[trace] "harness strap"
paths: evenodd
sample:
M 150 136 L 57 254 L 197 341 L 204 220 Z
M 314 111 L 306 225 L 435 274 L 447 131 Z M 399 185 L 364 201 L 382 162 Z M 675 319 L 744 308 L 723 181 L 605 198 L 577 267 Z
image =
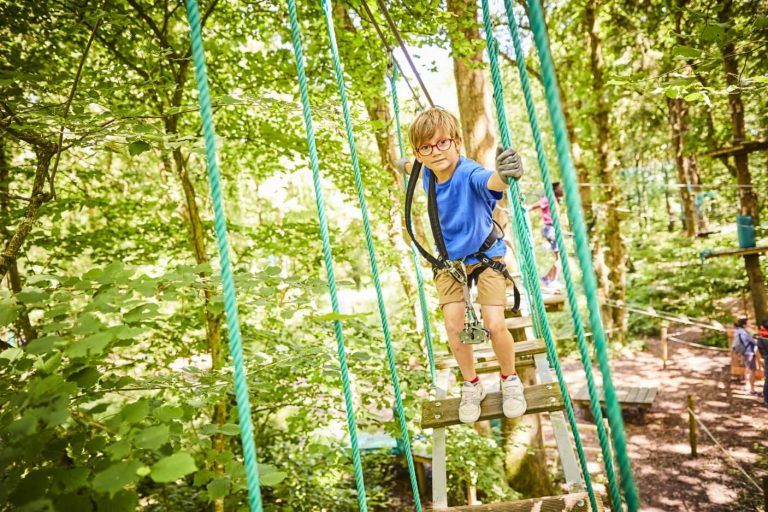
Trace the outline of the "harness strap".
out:
M 432 265 L 433 269 L 445 269 L 465 288 L 471 287 L 476 282 L 480 274 L 485 268 L 489 267 L 501 274 L 513 284 L 514 296 L 513 310 L 518 312 L 520 304 L 520 292 L 503 262 L 492 260 L 483 253 L 488 250 L 500 239 L 504 236 L 503 229 L 494 219 L 491 232 L 476 253 L 469 256 L 480 260 L 480 264 L 471 274 L 475 279 L 468 278 L 463 269 L 458 269 L 455 263 L 449 259 L 439 220 L 439 214 L 436 197 L 436 176 L 431 172 L 428 188 L 428 200 L 427 207 L 430 225 L 439 255 L 437 259 L 419 243 L 413 231 L 412 218 L 412 207 L 415 191 L 418 184 L 422 166 L 421 162 L 415 160 L 408 179 L 408 185 L 406 190 L 405 213 L 406 230 L 420 254 Z M 468 298 L 468 288 L 464 295 Z

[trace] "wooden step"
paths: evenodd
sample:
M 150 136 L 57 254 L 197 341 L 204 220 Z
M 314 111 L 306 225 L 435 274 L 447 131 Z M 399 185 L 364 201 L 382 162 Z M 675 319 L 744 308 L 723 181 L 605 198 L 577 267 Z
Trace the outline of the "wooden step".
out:
M 422 403 L 422 428 L 439 428 L 459 424 L 458 410 L 461 398 L 447 398 L 442 400 L 426 401 Z M 525 414 L 529 414 L 554 411 L 563 409 L 563 399 L 559 388 L 555 383 L 529 386 L 525 387 L 525 396 L 528 407 Z M 502 396 L 501 392 L 488 393 L 481 405 L 481 414 L 478 421 L 499 418 L 503 417 L 502 406 Z
M 533 355 L 546 352 L 546 348 L 544 342 L 540 340 L 529 340 L 515 343 L 515 363 L 516 367 L 533 366 Z M 485 347 L 480 349 L 475 349 L 474 353 L 475 363 L 475 370 L 479 373 L 489 373 L 498 370 L 499 368 L 495 353 L 491 347 Z M 458 368 L 458 364 L 453 356 L 448 354 L 436 358 L 436 368 L 443 369 Z
M 478 505 L 450 507 L 448 508 L 438 508 L 429 509 L 435 512 L 441 511 L 462 512 L 563 512 L 586 512 L 591 509 L 587 493 L 575 493 L 559 496 L 544 497 L 510 502 L 501 502 Z M 605 510 L 602 498 L 598 496 L 598 512 L 601 512 Z
M 532 319 L 529 315 L 525 317 L 516 317 L 506 318 L 506 326 L 508 330 L 523 329 L 533 326 Z
M 515 363 L 517 364 L 519 360 L 535 354 L 540 354 L 547 351 L 546 347 L 543 340 L 527 340 L 515 343 Z M 491 347 L 478 348 L 474 350 L 475 363 L 484 363 L 496 361 L 496 354 Z M 449 353 L 439 357 L 435 361 L 435 365 L 438 369 L 443 370 L 457 367 L 456 359 Z
M 565 297 L 564 293 L 550 294 L 544 293 L 543 298 L 546 312 L 562 311 L 564 309 L 565 301 Z M 512 315 L 513 311 L 514 299 L 512 290 L 510 288 L 507 292 L 507 301 L 505 313 Z

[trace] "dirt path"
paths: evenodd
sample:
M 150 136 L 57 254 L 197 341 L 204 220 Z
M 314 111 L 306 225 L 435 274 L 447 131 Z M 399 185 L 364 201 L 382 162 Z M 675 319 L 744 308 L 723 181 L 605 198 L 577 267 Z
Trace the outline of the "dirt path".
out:
M 698 416 L 718 441 L 759 485 L 768 471 L 768 409 L 763 407 L 761 397 L 747 395 L 739 383 L 733 382 L 731 401 L 727 396 L 724 383 L 718 382 L 721 368 L 730 361 L 730 354 L 670 342 L 670 359 L 667 370 L 661 369 L 659 340 L 649 340 L 647 350 L 612 361 L 614 384 L 657 386 L 659 390 L 653 409 L 646 414 L 644 425 L 630 419 L 626 423 L 628 447 L 641 498 L 641 510 L 648 512 L 733 512 L 762 510 L 762 495 L 703 431 L 699 430 L 697 459 L 691 458 L 688 437 L 687 395 L 696 394 Z M 567 379 L 576 389 L 584 383 L 580 364 L 568 361 L 566 365 Z M 598 446 L 593 434 L 588 434 L 585 442 Z

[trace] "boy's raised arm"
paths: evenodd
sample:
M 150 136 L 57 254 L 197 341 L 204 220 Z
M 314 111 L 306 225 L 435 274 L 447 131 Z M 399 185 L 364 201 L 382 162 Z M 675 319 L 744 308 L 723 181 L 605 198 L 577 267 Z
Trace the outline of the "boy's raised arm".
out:
M 492 191 L 503 192 L 508 188 L 510 179 L 519 180 L 523 173 L 523 169 L 522 160 L 513 148 L 503 149 L 500 145 L 497 149 L 496 164 L 496 173 L 488 181 L 487 187 Z

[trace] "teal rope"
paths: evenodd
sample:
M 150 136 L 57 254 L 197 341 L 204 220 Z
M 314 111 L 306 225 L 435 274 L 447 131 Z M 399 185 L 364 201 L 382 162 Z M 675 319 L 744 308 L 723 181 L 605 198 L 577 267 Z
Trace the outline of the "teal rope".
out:
M 394 392 L 395 406 L 402 436 L 414 500 L 415 508 L 417 512 L 422 510 L 415 468 L 412 455 L 408 429 L 396 367 L 395 359 L 376 259 L 359 163 L 350 112 L 346 94 L 346 89 L 341 62 L 335 36 L 330 0 L 321 0 L 324 15 L 334 64 L 334 68 L 343 112 L 344 121 L 353 169 L 357 193 L 361 210 L 368 253 L 377 296 L 378 307 L 385 341 L 388 364 Z
M 199 96 L 200 113 L 202 120 L 211 197 L 215 220 L 215 231 L 219 254 L 230 351 L 234 370 L 234 383 L 247 480 L 250 510 L 256 512 L 261 512 L 262 508 L 259 479 L 246 373 L 244 365 L 236 295 L 229 253 L 227 231 L 227 221 L 221 191 L 221 176 L 216 151 L 216 140 L 204 53 L 199 11 L 196 0 L 186 0 L 187 15 L 190 28 L 192 53 L 195 67 L 195 74 Z
M 421 268 L 419 255 L 414 243 L 412 241 L 411 248 L 417 283 L 425 342 L 427 350 L 429 368 L 432 386 L 436 386 L 436 373 L 434 355 L 431 332 L 431 328 L 423 282 L 423 277 Z M 397 137 L 400 156 L 405 158 L 405 148 L 402 135 L 400 120 L 399 104 L 396 87 L 397 77 L 398 72 L 396 66 L 389 77 Z M 404 174 L 404 185 L 407 190 L 408 177 Z
M 535 43 L 539 54 L 547 103 L 555 137 L 558 159 L 560 165 L 562 178 L 566 193 L 566 205 L 583 279 L 583 284 L 588 305 L 590 325 L 592 331 L 598 363 L 603 377 L 603 385 L 608 416 L 615 453 L 620 472 L 621 482 L 629 512 L 637 512 L 639 504 L 639 498 L 627 452 L 622 416 L 611 377 L 605 332 L 602 323 L 598 298 L 597 284 L 579 195 L 578 182 L 570 153 L 570 146 L 559 96 L 559 89 L 550 51 L 546 26 L 541 5 L 539 0 L 528 0 L 529 14 Z
M 520 193 L 518 182 L 511 180 L 508 191 L 510 204 L 514 212 L 514 221 L 524 263 L 523 268 L 528 277 L 528 283 L 533 301 L 533 311 L 543 335 L 550 363 L 557 375 L 558 383 L 564 402 L 566 414 L 571 427 L 589 499 L 593 510 L 598 510 L 597 502 L 592 485 L 587 463 L 576 422 L 571 400 L 562 373 L 553 335 L 546 318 L 546 310 L 543 300 L 530 239 L 526 215 L 519 199 Z M 503 88 L 498 60 L 497 47 L 493 33 L 488 0 L 482 0 L 483 19 L 492 78 L 495 103 L 502 145 L 506 148 L 511 147 L 511 136 L 504 107 Z
M 319 219 L 324 259 L 332 308 L 334 313 L 340 313 L 337 294 L 333 260 L 325 209 L 314 130 L 313 125 L 303 53 L 296 11 L 295 0 L 287 0 L 290 20 L 293 46 L 296 64 L 312 173 L 316 204 Z M 340 365 L 348 428 L 353 458 L 354 474 L 357 490 L 359 510 L 367 511 L 367 500 L 357 435 L 357 428 L 343 332 L 341 321 L 337 319 L 333 321 L 337 347 L 337 352 Z
M 569 308 L 586 377 L 590 400 L 590 407 L 597 426 L 597 432 L 605 467 L 614 509 L 618 510 L 621 506 L 621 498 L 614 468 L 609 438 L 604 425 L 600 399 L 593 375 L 590 356 L 571 271 L 556 204 L 556 200 L 552 186 L 532 94 L 522 46 L 517 25 L 514 16 L 511 0 L 503 0 L 515 51 L 517 67 L 524 95 L 527 112 L 534 140 L 541 177 L 547 199 L 551 207 L 551 214 L 557 243 L 560 249 L 559 254 L 567 295 Z

